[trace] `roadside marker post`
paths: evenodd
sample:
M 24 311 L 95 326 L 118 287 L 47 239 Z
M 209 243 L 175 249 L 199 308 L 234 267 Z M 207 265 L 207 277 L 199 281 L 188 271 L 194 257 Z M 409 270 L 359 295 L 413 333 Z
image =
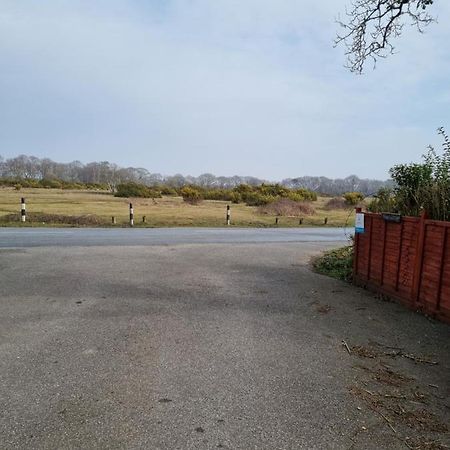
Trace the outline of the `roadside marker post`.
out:
M 112 223 L 113 225 L 116 224 L 116 220 L 115 216 L 112 216 Z
M 145 214 L 142 218 L 142 223 L 146 223 L 146 217 Z
M 231 224 L 231 214 L 230 205 L 227 205 L 227 207 L 226 222 L 227 226 L 230 226 Z
M 21 198 L 21 222 L 25 222 L 26 220 L 26 207 L 25 198 Z
M 300 218 L 299 221 L 299 225 L 302 225 L 303 223 L 303 218 Z
M 132 203 L 129 204 L 130 216 L 130 226 L 133 227 L 134 225 L 134 212 Z
M 328 222 L 328 218 L 326 216 L 324 219 L 324 225 L 327 225 Z
M 279 218 L 277 216 L 275 219 L 275 225 L 278 225 L 279 222 Z

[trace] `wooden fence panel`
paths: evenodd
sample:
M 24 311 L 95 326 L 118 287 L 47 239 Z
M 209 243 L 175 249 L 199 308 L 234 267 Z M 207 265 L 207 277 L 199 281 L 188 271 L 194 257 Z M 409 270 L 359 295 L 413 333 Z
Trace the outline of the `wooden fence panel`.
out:
M 426 220 L 425 215 L 421 218 L 403 217 L 399 223 L 386 221 L 381 214 L 365 213 L 365 233 L 357 235 L 355 242 L 355 257 L 354 274 L 355 282 L 387 294 L 401 301 L 410 307 L 441 319 L 450 322 L 450 222 L 445 222 Z

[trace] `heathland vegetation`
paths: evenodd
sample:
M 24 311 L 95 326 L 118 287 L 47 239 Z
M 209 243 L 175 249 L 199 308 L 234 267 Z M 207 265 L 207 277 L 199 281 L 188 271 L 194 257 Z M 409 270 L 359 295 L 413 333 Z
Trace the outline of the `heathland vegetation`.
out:
M 236 176 L 226 177 L 205 173 L 196 177 L 179 175 L 165 176 L 158 173 L 151 173 L 148 169 L 130 167 L 124 168 L 107 161 L 84 164 L 78 161 L 67 163 L 59 163 L 46 158 L 39 158 L 32 156 L 21 155 L 14 158 L 5 159 L 0 156 L 0 183 L 9 186 L 18 185 L 22 187 L 50 187 L 66 189 L 102 189 L 115 192 L 119 184 L 133 182 L 152 187 L 158 187 L 167 191 L 164 195 L 170 195 L 170 189 L 179 189 L 189 185 L 204 189 L 233 189 L 240 185 L 258 186 L 262 184 L 274 184 L 268 181 L 249 176 Z M 321 194 L 331 196 L 339 196 L 347 192 L 357 191 L 367 196 L 377 192 L 380 188 L 392 186 L 392 182 L 358 178 L 355 174 L 342 179 L 331 179 L 326 177 L 306 176 L 284 179 L 277 184 L 293 190 L 300 189 L 306 189 Z

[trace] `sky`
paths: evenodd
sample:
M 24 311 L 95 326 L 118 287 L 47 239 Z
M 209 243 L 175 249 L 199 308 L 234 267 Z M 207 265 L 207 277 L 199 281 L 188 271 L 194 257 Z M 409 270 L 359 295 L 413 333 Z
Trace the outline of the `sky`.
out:
M 396 54 L 378 64 L 375 71 L 369 63 L 363 76 L 352 74 L 345 67 L 344 48 L 332 48 L 338 26 L 334 21 L 350 0 L 163 0 L 0 0 L 0 155 L 6 158 L 24 154 L 50 158 L 59 161 L 111 161 L 123 166 L 144 167 L 154 173 L 196 175 L 207 172 L 219 175 L 249 175 L 272 180 L 307 175 L 342 177 L 353 174 L 366 178 L 387 179 L 390 166 L 399 163 L 419 161 L 428 144 L 441 145 L 435 130 L 440 126 L 450 127 L 450 2 L 438 0 L 431 11 L 439 19 L 421 35 L 408 27 L 396 46 Z

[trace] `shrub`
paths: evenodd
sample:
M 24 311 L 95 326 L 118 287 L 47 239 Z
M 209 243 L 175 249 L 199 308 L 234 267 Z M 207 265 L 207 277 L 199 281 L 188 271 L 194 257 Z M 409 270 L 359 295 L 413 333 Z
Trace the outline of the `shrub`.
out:
M 114 196 L 119 197 L 123 197 L 127 198 L 131 197 L 148 198 L 161 198 L 161 193 L 144 185 L 133 182 L 128 182 L 126 183 L 122 183 L 117 186 L 117 190 Z
M 183 198 L 184 201 L 190 204 L 195 205 L 199 203 L 203 200 L 203 196 L 199 190 L 191 186 L 186 186 L 181 189 L 181 194 Z
M 427 212 L 430 218 L 438 220 L 450 220 L 450 139 L 445 132 L 443 128 L 439 128 L 438 133 L 442 136 L 444 141 L 443 146 L 444 150 L 442 155 L 438 155 L 433 147 L 430 146 L 427 154 L 423 156 L 424 163 L 418 164 L 404 164 L 394 166 L 390 171 L 391 176 L 397 185 L 394 189 L 395 207 L 401 214 L 417 216 L 423 209 Z
M 286 198 L 282 198 L 264 206 L 260 206 L 258 211 L 262 214 L 282 216 L 296 216 L 311 215 L 315 213 L 315 209 L 311 205 L 309 202 L 297 202 Z
M 302 198 L 302 200 L 311 201 L 317 201 L 317 193 L 314 192 L 307 189 L 302 188 L 294 190 L 294 193 Z
M 242 194 L 242 198 L 245 203 L 249 206 L 261 206 L 266 205 L 276 200 L 276 197 L 271 196 L 262 194 L 257 192 L 249 192 L 251 193 Z
M 44 179 L 40 181 L 40 185 L 45 188 L 58 189 L 62 187 L 62 185 L 61 181 L 54 179 Z
M 397 212 L 396 200 L 392 190 L 387 188 L 381 188 L 378 192 L 374 197 L 368 204 L 368 210 L 371 212 L 381 213 L 382 212 Z
M 328 200 L 324 207 L 326 210 L 341 209 L 347 209 L 350 207 L 349 206 L 344 198 L 340 197 L 336 197 L 329 200 Z
M 359 204 L 364 198 L 363 194 L 359 192 L 348 192 L 343 195 L 343 196 L 347 205 L 351 206 L 355 206 Z
M 159 188 L 159 189 L 162 195 L 169 196 L 177 196 L 178 194 L 178 192 L 173 188 L 169 186 L 164 185 Z

